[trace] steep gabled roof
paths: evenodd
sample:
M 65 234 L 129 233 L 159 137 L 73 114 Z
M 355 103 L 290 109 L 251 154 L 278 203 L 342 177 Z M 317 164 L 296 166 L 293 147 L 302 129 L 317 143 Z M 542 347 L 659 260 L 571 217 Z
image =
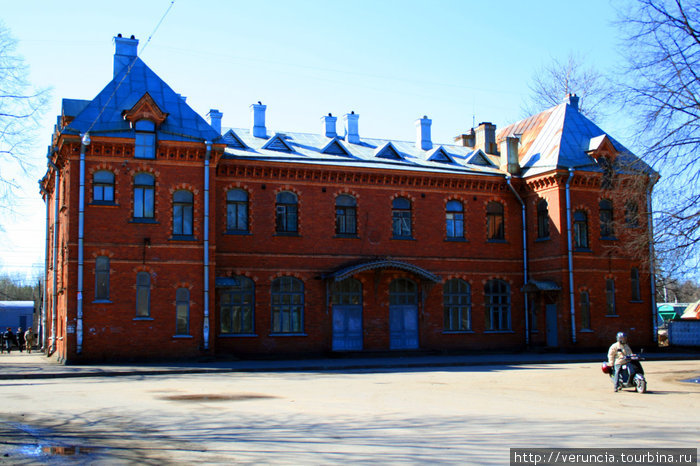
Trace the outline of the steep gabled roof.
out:
M 83 133 L 89 130 L 94 135 L 106 134 L 119 137 L 121 132 L 126 138 L 132 134 L 130 123 L 123 118 L 123 112 L 131 110 L 147 93 L 162 112 L 168 115 L 158 129 L 158 140 L 178 140 L 215 141 L 221 136 L 176 93 L 139 58 L 135 56 L 132 68 L 124 67 L 93 100 L 88 103 L 63 130 L 64 132 Z M 69 101 L 64 103 L 64 109 L 68 108 L 74 109 L 80 107 L 77 102 Z
M 600 170 L 595 159 L 590 153 L 591 147 L 601 143 L 604 139 L 610 142 L 619 155 L 626 160 L 634 159 L 639 160 L 624 146 L 606 133 L 588 118 L 578 111 L 577 107 L 565 102 L 511 125 L 498 132 L 497 137 L 498 144 L 508 136 L 520 136 L 519 157 L 524 176 L 532 175 L 555 169 L 584 168 L 596 171 Z

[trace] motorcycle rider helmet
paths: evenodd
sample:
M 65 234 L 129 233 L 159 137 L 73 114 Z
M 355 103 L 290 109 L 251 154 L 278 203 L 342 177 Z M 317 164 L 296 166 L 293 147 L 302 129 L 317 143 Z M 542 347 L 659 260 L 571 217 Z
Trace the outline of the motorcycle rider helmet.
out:
M 626 333 L 624 332 L 618 332 L 616 336 L 616 337 L 617 342 L 624 343 L 622 344 L 626 343 L 627 337 Z

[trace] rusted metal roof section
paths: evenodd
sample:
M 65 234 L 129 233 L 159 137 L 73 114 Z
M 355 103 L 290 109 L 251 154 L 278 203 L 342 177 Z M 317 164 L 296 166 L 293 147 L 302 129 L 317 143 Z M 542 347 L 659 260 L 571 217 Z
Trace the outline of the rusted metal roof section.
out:
M 323 278 L 332 278 L 336 281 L 341 281 L 354 275 L 368 270 L 383 269 L 395 269 L 408 271 L 417 275 L 427 280 L 437 283 L 441 282 L 440 277 L 418 266 L 404 262 L 388 259 L 383 259 L 379 260 L 374 260 L 360 263 L 356 263 L 339 269 L 331 273 L 324 275 Z

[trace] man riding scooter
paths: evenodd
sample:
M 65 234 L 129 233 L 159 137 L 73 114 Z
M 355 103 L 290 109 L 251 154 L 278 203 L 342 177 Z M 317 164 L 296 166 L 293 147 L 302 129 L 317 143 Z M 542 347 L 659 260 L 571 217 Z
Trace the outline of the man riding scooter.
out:
M 616 336 L 617 341 L 610 346 L 608 353 L 608 365 L 614 367 L 614 377 L 613 375 L 614 391 L 617 392 L 620 390 L 620 373 L 623 365 L 627 363 L 628 358 L 634 354 L 628 344 L 627 346 L 627 335 L 623 332 L 618 332 Z M 628 365 L 629 371 L 630 371 L 629 380 L 634 380 L 634 370 L 633 365 Z

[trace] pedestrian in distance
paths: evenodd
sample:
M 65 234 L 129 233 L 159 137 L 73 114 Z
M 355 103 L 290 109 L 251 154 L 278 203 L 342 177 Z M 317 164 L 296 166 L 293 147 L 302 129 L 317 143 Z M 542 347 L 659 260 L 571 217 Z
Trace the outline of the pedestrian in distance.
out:
M 25 342 L 24 333 L 23 329 L 20 327 L 18 327 L 16 335 L 17 343 L 18 348 L 20 352 L 23 352 Z
M 35 337 L 33 333 L 32 327 L 29 327 L 25 333 L 24 336 L 26 348 L 28 353 L 31 353 L 32 347 L 34 346 L 35 342 Z
M 15 344 L 15 336 L 10 327 L 7 327 L 7 328 L 3 336 L 4 336 L 5 347 L 7 351 L 8 354 L 12 353 L 11 352 L 12 346 L 14 342 Z

